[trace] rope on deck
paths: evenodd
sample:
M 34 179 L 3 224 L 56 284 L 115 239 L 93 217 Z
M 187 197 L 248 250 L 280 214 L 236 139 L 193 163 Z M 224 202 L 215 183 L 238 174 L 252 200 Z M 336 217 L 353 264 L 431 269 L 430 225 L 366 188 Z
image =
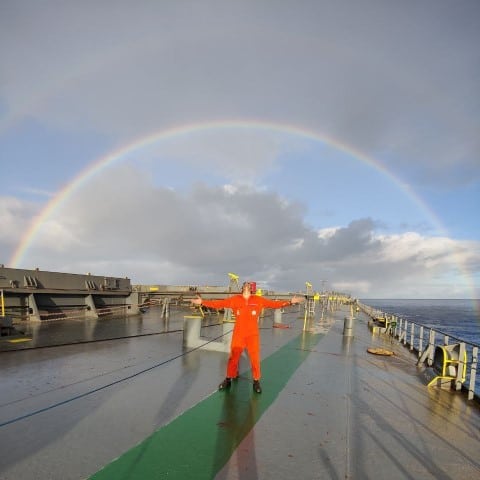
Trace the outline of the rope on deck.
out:
M 203 344 L 174 356 L 166 360 L 144 369 L 140 371 L 91 390 L 62 401 L 52 404 L 48 406 L 28 413 L 0 423 L 0 428 L 20 421 L 69 403 L 93 394 L 141 375 L 149 371 L 167 364 L 179 358 L 181 358 L 199 349 L 212 342 L 216 341 L 227 334 L 223 333 L 212 340 L 207 341 Z

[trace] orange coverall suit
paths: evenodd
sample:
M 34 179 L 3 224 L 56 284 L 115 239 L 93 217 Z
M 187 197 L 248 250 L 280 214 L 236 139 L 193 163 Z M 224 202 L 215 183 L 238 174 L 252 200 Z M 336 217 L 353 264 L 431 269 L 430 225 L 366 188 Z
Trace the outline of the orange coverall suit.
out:
M 233 331 L 229 357 L 227 367 L 227 377 L 232 378 L 236 377 L 238 372 L 238 366 L 241 354 L 245 348 L 247 349 L 251 364 L 253 380 L 259 380 L 261 376 L 260 363 L 260 348 L 258 318 L 263 308 L 280 308 L 286 306 L 291 305 L 291 301 L 277 300 L 271 300 L 255 295 L 251 295 L 247 300 L 240 294 L 224 299 L 218 300 L 202 300 L 202 305 L 213 309 L 231 308 L 236 319 Z

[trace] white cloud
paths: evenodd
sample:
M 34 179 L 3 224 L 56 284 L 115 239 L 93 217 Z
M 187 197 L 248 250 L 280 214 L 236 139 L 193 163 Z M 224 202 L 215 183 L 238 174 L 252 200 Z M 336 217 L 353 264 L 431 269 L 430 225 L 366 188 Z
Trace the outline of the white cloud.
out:
M 6 249 L 11 248 L 23 237 L 29 226 L 32 219 L 39 209 L 35 204 L 17 199 L 12 197 L 0 196 L 0 244 Z
M 138 283 L 222 284 L 227 281 L 227 273 L 232 270 L 242 277 L 267 283 L 263 287 L 302 291 L 306 279 L 318 290 L 325 279 L 329 288 L 346 289 L 355 296 L 379 297 L 409 295 L 414 297 L 427 294 L 434 297 L 448 294 L 444 283 L 451 279 L 465 278 L 466 265 L 478 274 L 480 263 L 480 244 L 476 241 L 467 243 L 449 238 L 427 237 L 412 231 L 401 235 L 376 234 L 374 221 L 361 218 L 343 227 L 326 227 L 321 233 L 305 225 L 303 212 L 275 194 L 245 186 L 227 190 L 199 184 L 182 193 L 152 185 L 147 178 L 126 165 L 101 174 L 73 197 L 45 224 L 28 253 L 27 259 L 31 265 L 76 272 L 80 271 L 129 277 Z M 456 294 L 471 296 L 470 286 L 466 280 Z M 458 251 L 462 253 L 463 265 L 459 264 Z
M 80 248 L 87 249 L 91 249 L 95 248 L 95 243 L 94 236 L 82 235 L 83 226 L 77 222 L 67 217 L 57 220 L 47 220 L 38 228 L 36 242 L 38 247 L 68 255 Z
M 384 262 L 391 262 L 414 261 L 429 270 L 440 268 L 446 269 L 450 266 L 458 269 L 467 268 L 462 266 L 477 263 L 480 259 L 480 242 L 466 241 L 456 241 L 450 238 L 444 237 L 427 237 L 414 232 L 408 232 L 404 234 L 386 236 L 381 234 L 378 238 L 382 245 L 382 252 L 381 257 Z
M 319 238 L 324 240 L 328 240 L 332 238 L 339 229 L 341 227 L 335 226 L 333 227 L 323 228 L 318 231 L 317 233 Z

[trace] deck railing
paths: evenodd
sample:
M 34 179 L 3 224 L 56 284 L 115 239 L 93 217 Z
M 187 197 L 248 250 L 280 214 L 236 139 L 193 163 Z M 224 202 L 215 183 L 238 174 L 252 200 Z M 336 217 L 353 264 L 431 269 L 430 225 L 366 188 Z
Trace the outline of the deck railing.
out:
M 436 346 L 443 347 L 450 345 L 452 340 L 459 345 L 458 361 L 455 376 L 451 377 L 456 390 L 466 390 L 468 400 L 474 399 L 476 392 L 475 388 L 479 345 L 461 339 L 434 328 L 403 319 L 358 302 L 360 309 L 379 324 L 381 332 L 390 335 L 418 356 L 417 365 L 426 363 L 429 367 L 433 366 Z

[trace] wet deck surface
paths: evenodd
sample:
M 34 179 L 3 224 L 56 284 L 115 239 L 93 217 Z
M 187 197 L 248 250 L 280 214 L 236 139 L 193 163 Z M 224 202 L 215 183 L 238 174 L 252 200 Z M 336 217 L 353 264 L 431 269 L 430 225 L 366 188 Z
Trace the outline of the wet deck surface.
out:
M 353 339 L 342 336 L 345 310 L 316 317 L 305 334 L 302 313 L 295 309 L 283 315 L 283 322 L 293 328 L 272 328 L 273 315 L 266 315 L 262 322 L 262 396 L 252 393 L 248 360 L 242 356 L 241 376 L 229 392 L 216 392 L 217 385 L 224 376 L 227 355 L 219 352 L 184 349 L 182 332 L 184 311 L 173 312 L 168 322 L 159 318 L 160 310 L 153 309 L 141 317 L 117 320 L 54 322 L 31 332 L 32 341 L 13 344 L 0 341 L 0 408 L 0 480 L 111 478 L 240 479 L 343 479 L 347 478 L 370 479 L 451 479 L 480 477 L 480 411 L 477 403 L 467 403 L 461 394 L 427 388 L 426 374 L 415 366 L 415 358 L 401 346 L 370 333 L 365 315 L 359 314 L 355 322 Z M 373 356 L 365 350 L 372 346 L 383 346 L 396 352 L 392 357 Z M 104 341 L 29 350 L 29 346 L 78 342 L 99 339 Z M 208 326 L 201 333 L 210 340 L 221 335 L 220 326 Z M 5 351 L 16 347 L 24 350 Z M 117 340 L 103 340 L 109 336 Z

